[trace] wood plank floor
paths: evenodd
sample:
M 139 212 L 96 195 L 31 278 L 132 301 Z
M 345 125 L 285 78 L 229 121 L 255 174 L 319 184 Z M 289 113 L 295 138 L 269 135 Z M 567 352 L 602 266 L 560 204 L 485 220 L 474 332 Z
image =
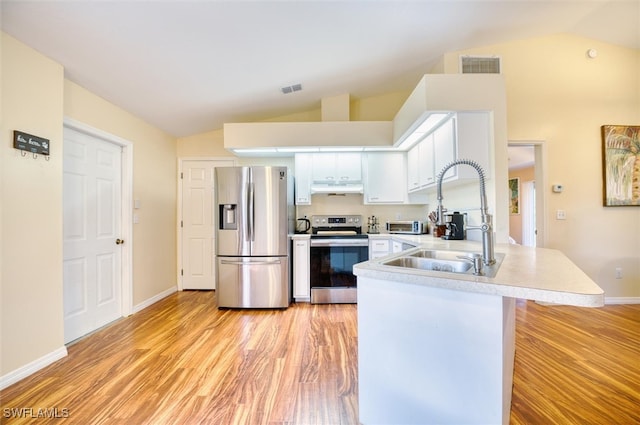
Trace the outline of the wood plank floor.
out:
M 269 424 L 358 424 L 357 378 L 357 310 L 355 305 L 320 305 L 296 304 L 284 311 L 216 310 L 213 292 L 186 291 L 177 293 L 134 315 L 97 332 L 70 346 L 69 356 L 0 392 L 0 422 L 10 424 Z M 609 306 L 599 309 L 542 306 L 520 300 L 517 305 L 517 344 L 511 424 L 640 424 L 640 306 Z M 40 409 L 54 409 L 66 419 L 33 418 Z

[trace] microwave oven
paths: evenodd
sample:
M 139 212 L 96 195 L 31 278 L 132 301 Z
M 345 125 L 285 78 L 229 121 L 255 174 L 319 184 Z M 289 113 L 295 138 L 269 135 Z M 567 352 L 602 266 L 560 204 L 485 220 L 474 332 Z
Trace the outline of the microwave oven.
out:
M 410 220 L 408 221 L 390 221 L 386 222 L 386 228 L 387 232 L 391 233 L 412 234 L 424 234 L 428 233 L 428 226 L 426 221 Z

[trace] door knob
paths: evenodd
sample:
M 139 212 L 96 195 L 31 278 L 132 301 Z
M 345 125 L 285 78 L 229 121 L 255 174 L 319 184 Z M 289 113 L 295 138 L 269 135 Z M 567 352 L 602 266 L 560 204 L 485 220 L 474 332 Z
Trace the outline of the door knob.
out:
M 116 239 L 115 243 L 118 245 L 123 244 L 124 242 L 124 240 L 117 238 L 119 239 Z

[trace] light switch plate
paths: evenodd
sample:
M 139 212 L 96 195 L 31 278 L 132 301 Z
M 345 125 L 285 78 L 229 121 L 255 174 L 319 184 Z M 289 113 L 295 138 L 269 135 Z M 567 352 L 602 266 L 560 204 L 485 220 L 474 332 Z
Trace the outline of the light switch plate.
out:
M 557 210 L 556 213 L 556 219 L 559 220 L 565 220 L 566 218 L 566 212 L 563 210 Z

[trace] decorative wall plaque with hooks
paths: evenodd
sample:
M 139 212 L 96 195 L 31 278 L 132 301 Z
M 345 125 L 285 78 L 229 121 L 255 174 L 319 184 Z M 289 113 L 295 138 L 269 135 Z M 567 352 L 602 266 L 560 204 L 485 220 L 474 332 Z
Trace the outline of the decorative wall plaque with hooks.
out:
M 20 131 L 14 130 L 14 148 L 21 150 L 23 156 L 26 156 L 26 152 L 32 153 L 33 157 L 36 158 L 38 154 L 44 155 L 47 160 L 49 159 L 49 153 L 50 143 L 48 139 L 46 139 L 26 133 Z

